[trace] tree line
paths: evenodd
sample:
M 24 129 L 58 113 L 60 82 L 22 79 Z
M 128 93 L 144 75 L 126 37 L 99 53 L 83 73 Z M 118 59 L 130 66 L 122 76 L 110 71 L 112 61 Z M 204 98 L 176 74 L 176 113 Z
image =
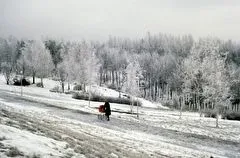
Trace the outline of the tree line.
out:
M 0 70 L 4 75 L 6 79 L 6 83 L 9 84 L 12 74 L 20 74 L 33 77 L 33 83 L 35 83 L 35 77 L 40 77 L 43 87 L 43 78 L 47 77 L 51 77 L 60 81 L 64 93 L 65 83 L 71 83 L 75 82 L 81 85 L 83 90 L 86 90 L 86 85 L 90 85 L 97 84 L 101 86 L 107 86 L 120 92 L 126 92 L 131 95 L 141 97 L 158 102 L 164 102 L 176 108 L 196 111 L 204 109 L 228 109 L 236 111 L 240 110 L 240 44 L 230 40 L 226 41 L 211 37 L 200 38 L 195 40 L 191 35 L 177 36 L 166 34 L 153 34 L 148 33 L 145 37 L 138 39 L 119 38 L 110 36 L 108 40 L 103 42 L 97 41 L 66 41 L 46 38 L 41 40 L 19 40 L 12 36 L 5 38 L 0 38 Z

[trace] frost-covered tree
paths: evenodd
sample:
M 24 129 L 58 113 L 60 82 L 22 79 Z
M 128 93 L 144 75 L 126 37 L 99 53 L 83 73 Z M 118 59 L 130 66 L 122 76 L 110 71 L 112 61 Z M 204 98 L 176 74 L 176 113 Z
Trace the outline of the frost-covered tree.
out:
M 58 64 L 57 69 L 57 73 L 58 79 L 60 83 L 62 88 L 62 92 L 66 91 L 65 90 L 64 88 L 65 86 L 65 82 L 68 81 L 68 90 L 70 90 L 70 86 L 69 81 L 70 83 L 70 76 L 72 75 L 70 75 L 73 64 L 72 64 L 74 60 L 73 61 L 69 60 L 71 59 L 70 56 L 71 43 L 69 42 L 65 43 L 62 44 L 61 54 L 62 62 Z
M 31 69 L 33 76 L 33 82 L 35 82 L 35 76 L 39 76 L 41 79 L 41 84 L 43 88 L 43 78 L 48 76 L 52 69 L 53 69 L 53 65 L 51 56 L 49 50 L 46 49 L 44 43 L 41 41 L 29 41 L 26 45 L 22 52 L 22 56 L 27 66 Z
M 67 79 L 68 77 L 69 82 L 76 82 L 77 80 L 78 69 L 77 71 L 78 66 L 77 66 L 80 61 L 79 57 L 78 56 L 79 50 L 77 49 L 78 47 L 79 46 L 75 43 L 71 43 L 69 46 L 69 50 L 68 48 L 67 53 L 63 54 L 62 53 L 63 58 L 63 62 L 61 64 L 67 74 Z
M 193 107 L 191 106 L 195 106 L 194 109 L 198 109 L 200 112 L 200 99 L 203 93 L 203 79 L 202 62 L 200 56 L 201 52 L 199 52 L 198 48 L 193 48 L 193 49 L 190 55 L 186 60 L 185 58 L 183 65 L 184 73 L 183 80 L 184 78 L 183 88 L 182 92 L 185 94 L 190 95 L 191 101 L 189 101 L 189 109 L 190 111 Z
M 134 58 L 130 59 L 129 63 L 126 69 L 126 82 L 124 84 L 123 88 L 124 92 L 128 93 L 129 94 L 132 101 L 131 110 L 132 113 L 133 111 L 133 107 L 134 97 L 139 97 L 140 93 L 139 87 L 139 83 L 141 74 L 141 69 L 136 57 L 132 57 Z
M 230 92 L 232 96 L 231 97 L 232 106 L 228 109 L 238 111 L 240 107 L 239 108 L 240 102 L 240 67 L 235 67 L 235 65 L 232 69 L 230 84 Z
M 24 49 L 22 51 L 21 58 L 19 60 L 20 64 L 23 65 L 25 64 L 30 70 L 33 78 L 33 84 L 35 84 L 36 71 L 38 62 L 37 56 L 38 58 L 38 52 L 39 48 L 37 44 L 36 45 L 36 41 L 29 41 L 27 42 L 26 43 Z
M 57 68 L 58 64 L 62 62 L 63 59 L 62 59 L 61 55 L 62 43 L 61 43 L 57 41 L 52 39 L 49 39 L 45 41 L 45 45 L 46 47 L 50 52 L 52 59 L 52 61 L 54 65 L 54 70 L 57 74 Z
M 73 81 L 79 82 L 83 87 L 83 90 L 86 91 L 85 87 L 87 86 L 85 85 L 89 85 L 97 83 L 99 68 L 98 61 L 95 55 L 95 53 L 94 49 L 89 46 L 85 41 L 84 41 L 80 43 L 76 43 L 72 44 L 67 57 L 66 58 L 68 64 L 70 64 L 67 67 L 67 71 L 69 75 L 69 78 Z
M 45 47 L 43 43 L 40 43 L 39 53 L 37 58 L 38 58 L 37 70 L 37 74 L 41 79 L 41 83 L 42 87 L 44 87 L 43 82 L 43 78 L 47 77 L 53 69 L 54 66 L 52 60 L 50 53 Z
M 17 53 L 16 60 L 17 58 L 16 67 L 16 74 L 22 73 L 23 76 L 25 76 L 27 71 L 27 68 L 23 60 L 22 56 L 22 52 L 25 46 L 25 42 L 24 40 L 20 40 L 20 42 L 18 39 L 17 44 Z
M 91 91 L 92 85 L 96 84 L 99 79 L 99 63 L 95 55 L 95 53 L 94 49 L 90 49 L 88 56 L 89 54 L 89 56 L 86 61 L 87 67 L 87 83 L 89 86 L 88 85 L 89 91 L 88 89 L 89 93 L 89 107 L 90 105 Z
M 211 102 L 212 102 L 214 108 L 217 114 L 216 119 L 216 125 L 218 128 L 218 116 L 221 108 L 229 104 L 229 80 L 226 65 L 226 60 L 227 52 L 221 52 L 220 49 L 221 41 L 217 39 L 211 38 L 206 38 L 204 39 L 200 39 L 198 43 L 197 42 L 192 50 L 188 63 L 189 67 L 186 73 L 191 83 L 190 82 L 191 89 L 198 93 L 202 92 L 203 97 Z
M 1 60 L 1 70 L 3 73 L 5 77 L 7 85 L 8 84 L 9 84 L 11 76 L 11 75 L 14 71 L 15 66 L 16 66 L 18 54 L 17 49 L 17 39 L 12 36 L 11 36 L 6 39 L 1 39 L 0 42 L 0 51 L 1 57 L 0 62 Z
M 56 70 L 58 70 L 57 74 L 58 74 L 59 81 L 61 85 L 63 94 L 65 90 L 64 88 L 66 79 L 67 81 L 68 75 L 68 74 L 66 70 L 67 66 L 65 66 L 69 64 L 65 62 L 67 61 L 62 60 L 64 61 L 62 62 L 58 65 L 58 69 Z
M 100 67 L 98 59 L 96 58 L 95 51 L 94 49 L 90 49 L 89 52 L 88 57 L 86 61 L 87 71 L 87 83 L 90 85 L 96 84 L 98 82 L 99 78 L 99 69 Z

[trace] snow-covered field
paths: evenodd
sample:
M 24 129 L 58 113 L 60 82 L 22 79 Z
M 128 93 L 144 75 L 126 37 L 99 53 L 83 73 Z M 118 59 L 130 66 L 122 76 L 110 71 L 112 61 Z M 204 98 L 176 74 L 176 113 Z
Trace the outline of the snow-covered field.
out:
M 23 96 L 20 95 L 21 88 L 14 86 L 7 86 L 3 77 L 0 75 L 0 157 L 7 157 L 17 152 L 18 157 L 60 157 L 64 158 L 73 157 L 152 157 L 234 157 L 240 157 L 240 122 L 236 121 L 220 120 L 220 128 L 215 128 L 215 119 L 199 117 L 198 113 L 184 112 L 179 120 L 179 111 L 163 110 L 162 106 L 143 100 L 143 107 L 139 108 L 140 115 L 139 118 L 129 113 L 130 109 L 129 105 L 115 104 L 111 103 L 112 114 L 109 122 L 96 119 L 98 112 L 97 107 L 104 103 L 98 102 L 91 102 L 90 107 L 88 101 L 71 99 L 71 95 L 52 93 L 48 91 L 58 83 L 47 79 L 46 88 L 38 88 L 33 86 L 27 87 L 23 87 Z M 105 88 L 100 88 L 95 86 L 95 91 L 104 95 L 118 96 L 118 92 L 110 91 Z M 136 112 L 136 106 L 133 111 Z

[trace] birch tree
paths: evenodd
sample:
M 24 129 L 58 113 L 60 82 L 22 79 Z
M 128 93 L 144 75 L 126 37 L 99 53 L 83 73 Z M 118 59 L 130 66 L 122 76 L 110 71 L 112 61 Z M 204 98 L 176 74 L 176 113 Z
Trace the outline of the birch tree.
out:
M 49 50 L 46 49 L 45 46 L 42 42 L 39 42 L 39 52 L 37 57 L 38 61 L 37 67 L 36 70 L 37 70 L 37 74 L 41 79 L 41 83 L 42 87 L 44 87 L 43 80 L 43 78 L 48 77 L 48 76 L 53 69 L 54 68 L 54 64 L 53 64 L 51 56 Z
M 33 84 L 35 84 L 36 70 L 37 72 L 38 59 L 37 59 L 39 51 L 39 47 L 36 43 L 35 41 L 29 41 L 27 42 L 26 43 L 24 49 L 22 51 L 21 57 L 20 61 L 22 65 L 23 64 L 25 63 L 28 68 L 29 68 L 32 74 L 33 82 Z
M 198 43 L 196 43 L 196 44 L 192 51 L 192 54 L 195 54 L 192 59 L 193 65 L 199 65 L 195 67 L 191 67 L 196 71 L 202 74 L 202 77 L 204 81 L 202 85 L 202 92 L 203 96 L 209 100 L 214 104 L 214 108 L 216 112 L 216 127 L 218 127 L 218 121 L 219 113 L 221 108 L 228 105 L 229 103 L 229 79 L 227 73 L 226 65 L 225 62 L 227 54 L 227 52 L 221 52 L 220 49 L 221 41 L 217 39 L 211 38 L 207 38 L 203 39 L 200 39 Z M 196 86 L 195 89 L 197 88 Z
M 35 76 L 39 76 L 41 79 L 41 84 L 43 88 L 43 78 L 48 76 L 51 71 L 53 67 L 52 59 L 50 53 L 45 47 L 44 43 L 41 41 L 31 41 L 27 43 L 26 44 L 26 45 L 22 52 L 23 57 L 24 61 L 28 67 L 30 67 L 31 70 L 33 75 L 33 82 L 35 82 Z
M 59 80 L 60 83 L 62 88 L 62 89 L 63 94 L 65 90 L 64 86 L 65 88 L 65 81 L 68 80 L 68 90 L 70 90 L 70 86 L 69 82 L 70 82 L 71 71 L 73 64 L 72 64 L 74 60 L 71 59 L 70 55 L 71 43 L 69 42 L 65 43 L 62 44 L 62 49 L 60 51 L 61 59 L 62 59 L 61 63 L 58 64 L 57 69 L 58 72 L 57 72 Z
M 135 97 L 139 97 L 140 93 L 139 86 L 139 80 L 141 73 L 141 69 L 139 64 L 138 63 L 137 58 L 132 58 L 129 63 L 126 69 L 126 82 L 124 84 L 123 89 L 126 93 L 130 94 L 130 98 L 132 102 L 132 103 L 130 107 L 130 111 L 133 113 L 134 96 Z
M 10 79 L 16 65 L 17 61 L 17 39 L 11 36 L 6 39 L 1 39 L 0 49 L 1 55 L 1 69 L 3 73 L 6 80 L 7 85 L 8 84 L 10 83 Z
M 69 49 L 69 53 L 67 57 L 66 56 L 66 61 L 69 65 L 67 67 L 67 71 L 71 80 L 79 82 L 83 87 L 83 90 L 86 91 L 85 87 L 87 86 L 85 85 L 89 85 L 97 83 L 98 78 L 99 74 L 99 62 L 95 54 L 95 50 L 88 45 L 84 40 L 82 43 L 78 43 L 72 44 L 71 48 Z

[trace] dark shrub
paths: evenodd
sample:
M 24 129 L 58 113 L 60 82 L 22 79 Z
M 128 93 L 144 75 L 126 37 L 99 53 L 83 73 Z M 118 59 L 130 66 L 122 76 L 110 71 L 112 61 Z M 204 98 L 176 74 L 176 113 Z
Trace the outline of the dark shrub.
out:
M 203 111 L 204 117 L 207 117 L 216 118 L 217 113 L 216 110 L 213 110 L 210 109 Z
M 106 87 L 110 88 L 108 89 L 112 89 L 116 90 L 119 89 L 115 86 L 117 85 L 112 84 Z
M 178 104 L 177 99 L 174 98 L 173 100 L 169 100 L 161 101 L 163 104 L 163 105 L 172 109 L 180 109 L 180 105 Z
M 27 86 L 25 85 L 30 85 L 30 81 L 27 79 L 23 78 L 22 81 L 22 85 Z
M 127 98 L 130 99 L 130 96 L 126 94 L 123 94 L 122 96 Z
M 225 118 L 229 120 L 236 120 L 240 121 L 240 112 L 236 112 L 231 111 L 227 112 L 223 114 L 223 118 Z
M 62 92 L 62 90 L 59 86 L 56 86 L 48 91 L 52 92 L 56 92 L 58 93 Z
M 23 85 L 24 86 L 30 85 L 30 81 L 28 79 L 20 77 L 21 76 L 15 76 L 13 79 L 13 84 L 19 86 Z
M 172 104 L 168 101 L 169 102 L 164 102 L 163 105 L 170 108 L 173 108 L 173 104 Z
M 0 137 L 0 141 L 6 140 L 6 137 L 4 136 L 2 137 Z
M 76 92 L 70 91 L 66 91 L 63 93 L 68 94 L 74 94 Z
M 127 104 L 130 105 L 132 104 L 131 100 L 126 98 L 118 98 L 110 97 L 100 96 L 95 94 L 91 94 L 90 100 L 93 101 L 103 102 L 107 101 L 111 103 Z M 79 92 L 75 92 L 72 97 L 76 99 L 87 100 L 89 100 L 89 94 L 87 93 Z M 134 101 L 134 106 L 137 106 L 137 103 L 140 107 L 142 105 L 140 101 L 134 100 L 133 103 Z
M 40 82 L 39 82 L 35 84 L 37 85 L 35 86 L 39 87 L 43 87 L 43 84 Z
M 52 79 L 54 81 L 59 81 L 59 77 L 55 76 L 53 76 Z
M 6 152 L 6 155 L 9 157 L 15 157 L 20 156 L 24 156 L 23 152 L 19 151 L 16 147 L 12 147 L 9 149 L 10 150 Z
M 73 87 L 73 90 L 79 91 L 82 90 L 82 86 L 81 85 L 77 85 Z
M 88 98 L 89 98 L 87 93 L 79 92 L 75 92 L 74 94 L 73 92 L 72 98 L 77 99 L 84 100 L 88 100 Z
M 38 154 L 35 154 L 35 153 L 30 157 L 33 158 L 40 158 L 42 157 Z

